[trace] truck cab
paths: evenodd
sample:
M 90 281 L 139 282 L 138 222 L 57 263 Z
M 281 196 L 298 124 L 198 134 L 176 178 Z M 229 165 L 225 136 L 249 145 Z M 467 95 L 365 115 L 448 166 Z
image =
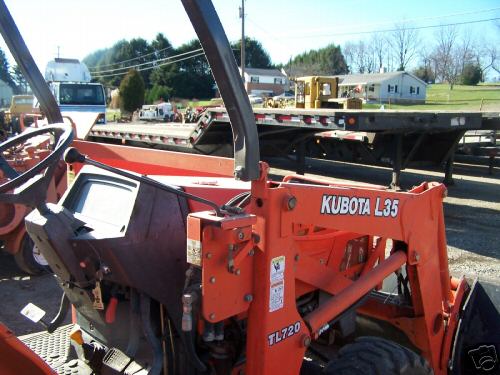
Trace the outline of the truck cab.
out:
M 45 78 L 63 114 L 69 112 L 94 112 L 98 117 L 96 123 L 103 124 L 106 122 L 105 116 L 106 110 L 106 97 L 103 85 L 99 83 L 91 83 L 91 75 L 87 66 L 83 63 L 76 59 L 56 58 L 47 64 L 45 72 Z

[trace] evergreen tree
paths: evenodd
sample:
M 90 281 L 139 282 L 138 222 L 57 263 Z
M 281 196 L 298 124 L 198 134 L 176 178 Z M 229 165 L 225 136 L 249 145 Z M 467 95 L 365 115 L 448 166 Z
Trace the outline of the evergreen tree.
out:
M 12 78 L 11 74 L 9 70 L 10 68 L 9 63 L 7 59 L 5 54 L 1 48 L 0 50 L 0 80 L 2 80 L 14 90 L 16 89 L 16 86 Z
M 326 47 L 316 50 L 309 51 L 296 56 L 286 67 L 291 70 L 292 74 L 297 76 L 304 75 L 336 75 L 348 73 L 348 68 L 340 47 L 333 44 L 331 44 Z
M 273 66 L 269 55 L 260 42 L 254 39 L 246 37 L 245 40 L 245 66 L 253 68 L 272 68 Z M 236 61 L 239 67 L 241 64 L 241 40 L 231 44 Z
M 120 87 L 120 99 L 121 109 L 126 112 L 130 113 L 141 107 L 144 102 L 145 91 L 145 87 L 144 82 L 139 72 L 135 69 L 131 69 L 125 76 L 121 82 Z

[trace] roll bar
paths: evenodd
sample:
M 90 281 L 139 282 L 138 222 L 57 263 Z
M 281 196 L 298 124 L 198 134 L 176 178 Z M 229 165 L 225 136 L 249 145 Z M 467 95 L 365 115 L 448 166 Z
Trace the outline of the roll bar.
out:
M 254 114 L 240 76 L 234 56 L 225 33 L 211 1 L 207 0 L 182 0 L 183 5 L 199 38 L 229 116 L 233 134 L 234 145 L 235 177 L 245 181 L 255 180 L 259 178 L 259 162 L 260 158 L 259 149 L 259 141 Z
M 197 34 L 228 112 L 233 132 L 235 169 L 235 178 L 247 181 L 258 179 L 260 174 L 259 167 L 259 142 L 254 115 L 227 38 L 211 1 L 207 0 L 181 0 Z M 0 0 L 0 31 L 20 69 L 31 87 L 50 123 L 58 123 L 63 121 L 59 108 L 44 79 L 37 67 L 4 1 Z
M 59 108 L 56 101 L 37 66 L 34 61 L 8 9 L 3 0 L 0 0 L 0 32 L 16 62 L 37 99 L 39 100 L 41 109 L 46 115 L 49 123 L 62 123 L 63 121 Z

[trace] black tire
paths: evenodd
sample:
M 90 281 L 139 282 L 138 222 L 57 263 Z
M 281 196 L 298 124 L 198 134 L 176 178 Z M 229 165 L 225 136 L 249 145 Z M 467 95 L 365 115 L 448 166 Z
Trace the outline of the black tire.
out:
M 322 373 L 326 375 L 429 375 L 434 373 L 426 360 L 422 357 L 410 350 L 393 342 L 377 337 L 360 337 L 352 344 L 347 345 L 340 349 L 338 359 L 331 361 Z
M 41 275 L 39 274 L 50 272 L 50 268 L 43 258 L 43 262 L 39 257 L 35 255 L 36 248 L 32 240 L 26 232 L 21 242 L 20 248 L 18 252 L 14 254 L 14 258 L 17 265 L 21 270 L 31 275 Z

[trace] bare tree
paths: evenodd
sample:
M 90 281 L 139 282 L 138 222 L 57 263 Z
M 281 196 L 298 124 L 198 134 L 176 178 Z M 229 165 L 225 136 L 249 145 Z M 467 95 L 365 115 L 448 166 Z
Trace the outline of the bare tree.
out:
M 494 43 L 488 43 L 483 41 L 477 49 L 475 56 L 475 62 L 481 70 L 483 80 L 485 79 L 488 71 L 491 68 L 500 74 L 500 64 L 499 66 L 500 52 Z
M 405 70 L 409 63 L 416 57 L 418 49 L 420 43 L 418 31 L 412 28 L 407 24 L 403 23 L 395 24 L 395 31 L 392 32 L 389 40 L 394 54 L 397 59 L 398 65 L 398 70 Z
M 354 74 L 355 70 L 354 62 L 355 58 L 355 53 L 356 47 L 354 43 L 352 42 L 346 42 L 342 50 L 344 57 L 348 66 L 349 72 Z
M 439 29 L 436 36 L 437 38 L 437 43 L 432 55 L 433 65 L 434 65 L 437 78 L 450 84 L 450 89 L 453 89 L 454 84 L 456 84 L 460 76 L 462 64 L 461 64 L 459 51 L 457 45 L 457 41 L 459 33 L 457 27 L 453 26 L 446 26 Z
M 464 69 L 465 65 L 473 63 L 476 55 L 476 49 L 475 44 L 470 33 L 466 31 L 462 35 L 458 44 L 457 49 L 457 53 L 460 59 L 461 73 Z
M 388 50 L 388 43 L 387 39 L 384 34 L 380 33 L 374 33 L 371 37 L 369 42 L 372 50 L 375 57 L 377 66 L 379 70 L 383 68 L 384 64 L 384 59 L 387 54 Z
M 343 49 L 344 56 L 351 72 L 352 73 L 356 72 L 361 73 L 373 73 L 376 69 L 375 57 L 371 48 L 369 44 L 363 41 L 358 41 L 360 42 L 354 43 L 350 42 L 346 43 Z

